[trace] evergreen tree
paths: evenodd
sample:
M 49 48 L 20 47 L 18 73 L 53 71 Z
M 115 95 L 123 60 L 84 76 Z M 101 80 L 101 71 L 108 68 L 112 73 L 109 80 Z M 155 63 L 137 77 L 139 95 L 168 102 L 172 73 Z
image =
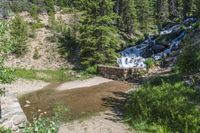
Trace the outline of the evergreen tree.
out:
M 178 13 L 177 4 L 178 3 L 177 0 L 168 0 L 169 12 L 169 19 L 172 19 L 173 21 L 173 19 L 178 17 Z
M 191 15 L 190 12 L 191 14 L 192 4 L 192 0 L 183 0 L 183 9 L 182 14 L 183 12 L 183 17 L 185 18 Z
M 178 19 L 182 19 L 183 17 L 183 12 L 182 14 L 183 10 L 183 0 L 176 0 L 176 6 L 177 14 L 176 18 Z
M 195 17 L 200 18 L 200 0 L 193 0 L 192 11 L 192 13 Z
M 91 1 L 89 0 L 83 0 L 78 2 L 85 11 L 85 17 L 82 22 L 81 21 L 82 25 L 80 28 L 80 34 L 81 62 L 81 63 L 85 69 L 86 68 L 100 64 L 113 63 L 116 61 L 116 57 L 117 55 L 115 51 L 119 49 L 121 40 L 120 39 L 117 32 L 118 32 L 116 26 L 114 25 L 116 21 L 116 14 L 113 13 L 113 4 L 112 0 L 100 0 L 102 1 L 96 0 Z
M 153 21 L 153 11 L 151 10 L 152 8 L 151 1 L 147 0 L 136 0 L 136 5 L 137 15 L 138 21 L 140 25 L 139 26 L 142 32 L 143 31 L 145 33 L 147 33 L 152 25 Z
M 120 4 L 120 14 L 119 12 L 120 17 L 120 21 L 119 22 L 120 28 L 122 28 L 124 32 L 130 34 L 130 35 L 134 33 L 134 32 L 137 28 L 138 26 L 137 17 L 136 10 L 135 1 L 133 0 L 123 0 Z
M 25 52 L 26 54 L 27 48 L 26 42 L 28 38 L 27 32 L 28 34 L 28 26 L 26 22 L 18 15 L 17 14 L 13 20 L 12 20 L 10 28 L 11 28 L 11 38 L 13 41 L 13 50 L 12 52 L 16 54 L 18 56 L 20 56 L 24 54 Z
M 166 0 L 156 0 L 154 3 L 154 12 L 156 24 L 158 25 L 159 29 L 163 27 L 161 26 L 166 22 L 168 22 L 169 14 L 169 5 L 168 5 L 169 3 L 168 2 L 170 1 Z

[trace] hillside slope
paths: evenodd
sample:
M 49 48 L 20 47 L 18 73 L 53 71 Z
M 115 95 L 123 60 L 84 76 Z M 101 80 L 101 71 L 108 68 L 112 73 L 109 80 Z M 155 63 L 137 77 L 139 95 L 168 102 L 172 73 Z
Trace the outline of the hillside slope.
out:
M 46 14 L 40 14 L 39 17 L 40 23 L 45 26 L 36 29 L 34 37 L 29 37 L 27 41 L 27 45 L 28 49 L 25 55 L 21 56 L 22 57 L 17 57 L 11 54 L 5 63 L 7 67 L 17 68 L 36 69 L 55 69 L 71 67 L 71 66 L 67 60 L 63 57 L 61 55 L 59 52 L 59 46 L 57 42 L 53 42 L 49 40 L 54 37 L 55 37 L 53 33 L 54 33 L 49 27 L 50 27 L 49 20 L 49 16 Z M 58 11 L 55 15 L 55 19 L 61 19 L 66 25 L 70 23 L 71 17 L 70 19 L 71 15 L 69 14 L 62 14 Z M 28 24 L 33 23 L 36 21 L 26 12 L 21 12 L 20 15 Z M 33 34 L 33 31 L 29 31 L 29 34 Z

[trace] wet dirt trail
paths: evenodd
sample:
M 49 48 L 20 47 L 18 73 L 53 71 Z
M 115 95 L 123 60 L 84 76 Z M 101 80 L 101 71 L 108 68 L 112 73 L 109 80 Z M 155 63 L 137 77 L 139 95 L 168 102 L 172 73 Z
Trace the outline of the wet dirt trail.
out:
M 49 116 L 53 115 L 54 112 L 54 108 L 59 105 L 63 105 L 62 106 L 70 109 L 70 112 L 66 113 L 63 118 L 64 121 L 80 119 L 80 118 L 96 113 L 108 110 L 112 109 L 110 108 L 113 106 L 108 104 L 114 101 L 111 100 L 115 98 L 120 98 L 120 95 L 116 95 L 118 94 L 122 94 L 128 90 L 131 89 L 131 84 L 130 84 L 126 82 L 112 81 L 112 82 L 105 83 L 98 85 L 89 87 L 70 89 L 72 90 L 66 90 L 60 91 L 55 89 L 56 87 L 60 85 L 61 84 L 51 84 L 41 90 L 27 94 L 19 98 L 20 103 L 29 121 L 32 121 L 34 117 L 45 116 Z

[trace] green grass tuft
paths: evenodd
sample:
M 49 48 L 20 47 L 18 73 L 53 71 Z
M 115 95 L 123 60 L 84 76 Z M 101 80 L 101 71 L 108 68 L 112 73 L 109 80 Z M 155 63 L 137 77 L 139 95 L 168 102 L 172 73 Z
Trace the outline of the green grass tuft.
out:
M 69 69 L 50 70 L 33 70 L 19 69 L 15 69 L 14 74 L 16 77 L 17 78 L 21 78 L 31 80 L 41 80 L 47 82 L 62 82 L 75 80 L 79 79 L 83 79 L 91 77 L 92 76 L 88 74 L 83 72 L 76 73 L 76 72 Z

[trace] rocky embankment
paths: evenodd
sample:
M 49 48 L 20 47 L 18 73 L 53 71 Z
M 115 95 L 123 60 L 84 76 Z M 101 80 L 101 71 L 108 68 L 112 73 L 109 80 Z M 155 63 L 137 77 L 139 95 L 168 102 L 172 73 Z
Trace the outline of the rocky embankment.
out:
M 41 81 L 29 81 L 20 79 L 10 84 L 0 84 L 0 88 L 5 88 L 5 95 L 1 97 L 1 103 L 2 117 L 0 121 L 1 125 L 7 128 L 11 128 L 13 131 L 17 133 L 21 131 L 19 130 L 24 127 L 27 121 L 26 117 L 18 101 L 18 97 L 21 95 L 40 89 L 49 84 Z
M 5 62 L 5 66 L 15 68 L 35 69 L 39 70 L 50 69 L 57 69 L 61 68 L 72 67 L 70 63 L 60 54 L 59 49 L 60 51 L 59 44 L 55 41 L 50 41 L 50 39 L 55 38 L 56 38 L 54 34 L 55 31 L 53 31 L 49 28 L 47 27 L 51 27 L 50 20 L 49 21 L 50 18 L 47 13 L 43 13 L 45 14 L 40 14 L 38 15 L 40 22 L 43 26 L 43 27 L 36 29 L 34 34 L 31 30 L 31 27 L 29 27 L 29 32 L 28 34 L 32 35 L 33 33 L 35 37 L 28 37 L 27 44 L 26 43 L 27 48 L 27 52 L 22 56 L 21 57 L 17 57 L 13 55 L 9 55 L 7 61 Z M 60 12 L 56 12 L 55 17 L 56 20 L 62 21 L 63 24 L 69 25 L 73 19 L 72 18 L 73 14 L 63 14 Z M 23 12 L 19 14 L 28 24 L 32 24 L 36 22 L 37 21 L 33 19 L 28 12 Z

